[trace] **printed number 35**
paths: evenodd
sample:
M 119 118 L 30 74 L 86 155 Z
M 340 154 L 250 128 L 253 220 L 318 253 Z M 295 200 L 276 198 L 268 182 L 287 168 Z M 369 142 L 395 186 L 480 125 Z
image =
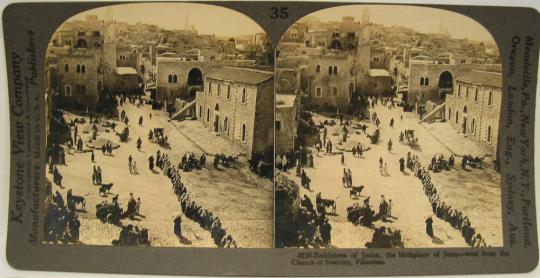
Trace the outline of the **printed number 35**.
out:
M 279 19 L 277 18 L 283 19 L 287 18 L 289 14 L 288 13 L 288 7 L 272 7 L 271 10 L 272 14 L 271 12 L 270 18 L 273 19 Z

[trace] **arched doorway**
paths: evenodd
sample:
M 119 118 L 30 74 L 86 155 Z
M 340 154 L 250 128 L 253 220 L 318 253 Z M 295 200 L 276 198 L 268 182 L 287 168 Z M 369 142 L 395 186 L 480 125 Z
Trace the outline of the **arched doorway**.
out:
M 219 104 L 216 103 L 214 111 L 214 132 L 219 132 L 219 126 L 220 128 L 219 119 Z
M 224 120 L 224 131 L 228 134 L 229 134 L 228 121 L 228 117 L 226 116 Z
M 188 73 L 188 85 L 192 86 L 195 85 L 203 85 L 203 81 L 202 74 L 201 70 L 197 68 L 192 68 Z
M 188 73 L 187 83 L 188 87 L 188 93 L 190 98 L 193 99 L 197 96 L 196 95 L 197 90 L 202 90 L 203 88 L 203 78 L 201 70 L 197 68 L 192 68 Z
M 82 38 L 80 39 L 76 42 L 75 48 L 88 48 L 88 45 L 86 40 Z
M 439 99 L 444 101 L 446 97 L 446 94 L 451 93 L 452 93 L 453 87 L 453 78 L 452 74 L 448 71 L 445 71 L 440 74 L 439 78 L 438 87 L 438 93 Z
M 464 106 L 463 111 L 463 120 L 462 127 L 462 131 L 465 135 L 467 132 L 467 106 Z
M 339 40 L 335 39 L 331 42 L 330 47 L 332 49 L 337 49 L 341 50 L 342 48 L 341 42 Z

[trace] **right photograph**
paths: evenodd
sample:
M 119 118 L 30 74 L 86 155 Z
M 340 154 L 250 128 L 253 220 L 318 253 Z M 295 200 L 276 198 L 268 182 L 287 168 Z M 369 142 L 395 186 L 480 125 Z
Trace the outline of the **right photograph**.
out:
M 458 13 L 433 8 L 392 5 L 350 5 L 321 10 L 306 16 L 291 26 L 283 36 L 276 50 L 275 71 L 276 112 L 275 121 L 275 248 L 402 248 L 503 247 L 501 195 L 501 181 L 499 165 L 499 133 L 502 86 L 500 54 L 496 43 L 486 28 L 474 20 Z

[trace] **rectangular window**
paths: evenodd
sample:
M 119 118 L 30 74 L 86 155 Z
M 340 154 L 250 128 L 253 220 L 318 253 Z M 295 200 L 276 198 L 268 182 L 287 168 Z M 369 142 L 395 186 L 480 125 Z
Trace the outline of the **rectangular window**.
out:
M 316 92 L 315 96 L 319 98 L 322 97 L 322 88 L 320 87 L 316 87 Z
M 80 95 L 86 95 L 86 89 L 85 85 L 77 85 L 77 94 Z
M 276 131 L 280 131 L 281 129 L 281 121 L 276 121 L 275 123 L 275 127 Z
M 67 96 L 72 96 L 71 87 L 71 85 L 65 85 L 64 95 Z

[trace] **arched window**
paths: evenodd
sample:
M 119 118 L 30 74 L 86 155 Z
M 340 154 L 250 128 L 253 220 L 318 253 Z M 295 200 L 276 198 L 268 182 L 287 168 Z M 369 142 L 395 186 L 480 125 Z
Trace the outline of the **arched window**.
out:
M 338 66 L 334 66 L 333 69 L 333 74 L 336 75 L 337 75 L 337 70 L 338 72 L 337 67 Z
M 214 109 L 217 113 L 219 110 L 219 104 L 217 103 L 216 102 L 215 109 Z
M 227 99 L 230 99 L 230 93 L 231 89 L 229 84 L 227 87 Z
M 316 65 L 316 72 L 319 73 L 320 71 L 320 65 Z
M 81 72 L 84 74 L 86 71 L 86 66 L 83 64 L 81 67 Z
M 459 84 L 458 87 L 458 95 L 457 93 L 458 97 L 459 97 L 461 93 L 461 84 Z
M 464 114 L 468 113 L 467 112 L 467 106 L 464 106 L 463 111 Z
M 218 83 L 217 88 L 217 95 L 220 96 L 221 92 L 221 85 L 222 84 Z
M 65 72 L 69 72 L 69 64 L 66 63 L 64 67 Z
M 426 86 L 429 85 L 429 79 L 427 76 L 425 79 L 425 84 Z
M 466 87 L 465 98 L 468 99 L 469 97 L 469 87 L 468 86 Z
M 244 142 L 247 140 L 247 131 L 245 123 L 244 125 L 243 123 L 242 128 L 241 137 Z
M 331 76 L 332 72 L 332 66 L 329 66 L 328 69 L 328 74 L 330 74 Z
M 168 83 L 172 83 L 173 82 L 173 78 L 171 74 L 169 74 L 168 77 Z
M 212 82 L 207 83 L 209 84 L 208 87 L 208 94 L 211 95 L 212 87 Z
M 208 107 L 207 109 L 207 122 L 211 121 L 210 120 L 210 111 Z
M 420 80 L 420 85 L 423 86 L 424 84 L 424 77 L 421 77 Z
M 202 106 L 199 106 L 199 118 L 202 118 Z
M 242 90 L 242 99 L 241 97 L 242 103 L 246 103 L 247 101 L 246 89 L 244 87 Z
M 492 91 L 490 90 L 488 94 L 488 105 L 491 105 L 492 103 Z
M 291 38 L 298 38 L 298 31 L 296 29 L 292 29 L 289 34 Z
M 226 116 L 224 120 L 224 127 L 225 133 L 226 131 L 228 135 L 229 134 L 228 123 L 228 117 Z
M 451 107 L 450 109 L 449 107 L 448 118 L 449 119 L 451 119 L 452 111 Z
M 79 73 L 81 72 L 81 68 L 79 64 L 76 66 L 76 72 Z
M 492 134 L 490 133 L 492 133 L 491 126 L 488 126 L 487 133 L 487 142 L 491 142 L 491 138 Z
M 476 103 L 478 100 L 478 88 L 476 88 L 475 91 L 475 96 L 474 99 Z
M 459 111 L 456 111 L 455 121 L 456 125 L 459 121 Z
M 475 129 L 475 120 L 473 117 L 471 124 L 471 131 L 474 135 L 476 134 Z
M 177 76 L 175 73 L 172 78 L 172 82 L 175 83 L 177 83 Z

